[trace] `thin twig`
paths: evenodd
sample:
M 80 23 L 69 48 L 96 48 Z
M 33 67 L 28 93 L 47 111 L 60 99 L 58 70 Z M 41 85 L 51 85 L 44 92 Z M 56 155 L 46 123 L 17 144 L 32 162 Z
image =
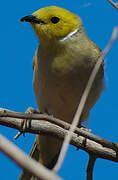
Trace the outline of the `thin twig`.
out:
M 69 130 L 69 129 L 71 125 L 68 123 L 61 120 L 45 114 L 30 114 L 30 117 L 29 114 L 23 113 L 14 112 L 7 109 L 0 108 L 0 125 L 2 125 L 18 129 L 19 130 L 22 132 L 22 126 L 21 128 L 22 120 L 23 119 L 29 119 L 29 121 L 33 120 L 43 120 L 50 122 L 59 126 L 67 130 Z M 89 132 L 85 131 L 80 128 L 77 128 L 76 126 L 75 132 L 78 136 L 82 136 L 102 145 L 103 146 L 107 148 L 110 148 L 118 152 L 118 144 L 114 143 L 104 139 L 104 138 L 97 136 Z M 26 129 L 26 132 L 30 132 L 30 130 L 32 127 L 31 125 L 30 129 Z M 39 121 L 39 125 L 38 123 L 37 128 L 40 126 L 40 121 Z M 34 133 L 36 133 L 35 131 Z M 32 125 L 32 122 L 31 123 Z
M 0 150 L 10 158 L 15 161 L 18 165 L 28 172 L 36 177 L 41 179 L 42 180 L 61 180 L 61 178 L 57 176 L 57 175 L 53 173 L 42 165 L 29 157 L 23 152 L 15 145 L 9 141 L 1 135 L 0 136 Z
M 96 156 L 93 154 L 89 154 L 89 160 L 87 168 L 87 180 L 92 180 L 93 178 L 93 170 L 96 159 Z
M 103 59 L 105 56 L 109 51 L 112 46 L 112 45 L 117 38 L 118 30 L 118 28 L 116 27 L 115 27 L 112 34 L 111 38 L 108 44 L 104 50 L 101 54 L 101 55 L 98 60 L 91 74 L 85 89 L 76 112 L 71 126 L 69 131 L 63 143 L 59 157 L 57 162 L 54 168 L 53 169 L 54 172 L 60 171 L 59 170 L 61 167 L 64 160 L 64 158 L 68 149 L 69 144 L 72 136 L 72 134 L 75 130 L 75 129 L 79 123 L 81 114 L 82 114 L 83 109 L 88 96 L 93 83 L 96 76 L 96 74 L 97 74 L 101 64 L 103 61 Z
M 107 0 L 117 11 L 118 9 L 118 3 L 116 3 L 111 0 Z
M 15 140 L 19 138 L 21 136 L 22 132 L 19 131 L 14 137 Z

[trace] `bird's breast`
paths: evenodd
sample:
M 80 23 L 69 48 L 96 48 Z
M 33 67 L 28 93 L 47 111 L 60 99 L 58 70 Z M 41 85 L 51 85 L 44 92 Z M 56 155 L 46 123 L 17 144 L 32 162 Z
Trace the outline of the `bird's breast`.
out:
M 39 64 L 37 64 L 37 68 L 34 72 L 34 89 L 38 106 L 39 106 L 39 108 L 42 112 L 46 112 L 56 117 L 71 123 L 73 117 L 81 98 L 82 94 L 84 90 L 90 74 L 90 70 L 85 68 L 84 66 L 74 66 L 72 61 L 70 65 L 66 63 L 64 65 L 64 61 L 60 66 L 60 62 L 59 64 L 56 58 L 55 60 L 48 64 L 49 63 L 44 64 L 45 60 L 41 63 L 41 59 Z M 89 110 L 97 100 L 97 96 L 99 96 L 101 87 L 98 91 L 96 87 L 96 93 L 94 90 L 91 94 L 93 95 L 88 99 L 90 99 L 87 106 L 85 111 L 89 111 Z

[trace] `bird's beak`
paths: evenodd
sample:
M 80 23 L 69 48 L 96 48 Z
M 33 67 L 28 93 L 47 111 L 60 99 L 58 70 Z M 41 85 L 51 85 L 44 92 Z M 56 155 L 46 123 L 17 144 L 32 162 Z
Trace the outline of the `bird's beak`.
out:
M 44 22 L 44 21 L 40 19 L 35 16 L 31 15 L 27 16 L 26 16 L 20 19 L 21 22 L 27 22 L 39 24 L 46 24 L 46 22 Z

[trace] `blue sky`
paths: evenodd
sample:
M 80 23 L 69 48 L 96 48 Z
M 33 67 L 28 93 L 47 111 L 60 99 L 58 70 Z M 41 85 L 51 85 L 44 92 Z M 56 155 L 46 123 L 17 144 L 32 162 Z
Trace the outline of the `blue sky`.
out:
M 54 5 L 63 7 L 77 14 L 82 18 L 84 26 L 89 37 L 103 50 L 109 40 L 114 26 L 118 26 L 118 12 L 105 0 L 99 1 L 101 0 L 75 0 L 71 1 L 65 0 L 64 1 L 52 0 L 41 1 L 37 0 L 32 1 L 26 0 L 14 1 L 16 0 L 8 1 L 5 0 L 1 2 L 0 11 L 1 22 L 0 29 L 0 81 L 1 85 L 0 92 L 0 107 L 9 109 L 20 112 L 23 112 L 30 106 L 37 108 L 32 86 L 32 78 L 33 74 L 32 67 L 32 58 L 38 43 L 36 36 L 30 26 L 26 23 L 20 23 L 19 19 L 24 16 L 32 13 L 38 9 L 45 6 Z M 105 59 L 105 73 L 106 89 L 97 103 L 94 107 L 91 112 L 89 127 L 95 134 L 103 137 L 114 142 L 118 142 L 118 69 L 117 71 L 118 63 L 118 40 L 117 40 Z M 70 147 L 62 168 L 59 173 L 65 180 L 79 179 L 84 180 L 86 176 L 86 168 L 88 159 L 88 155 L 83 151 L 76 151 L 76 147 L 70 146 Z M 94 170 L 94 179 L 97 180 L 101 179 L 114 180 L 118 179 L 118 164 L 105 160 L 98 159 L 96 162 Z M 22 170 L 0 152 L 0 162 L 1 166 L 0 179 L 5 180 L 9 179 L 16 180 Z M 27 153 L 29 153 L 33 143 L 34 135 L 27 134 L 25 138 L 21 137 L 16 141 L 13 138 L 17 131 L 15 130 L 0 126 L 0 133 L 1 133 L 21 148 Z

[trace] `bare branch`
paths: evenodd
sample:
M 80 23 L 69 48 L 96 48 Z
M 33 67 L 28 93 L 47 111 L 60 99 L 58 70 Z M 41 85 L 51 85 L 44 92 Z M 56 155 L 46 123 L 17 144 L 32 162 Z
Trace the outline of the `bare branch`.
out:
M 60 180 L 62 179 L 57 176 L 57 175 L 53 173 L 42 165 L 42 164 L 39 163 L 29 157 L 16 146 L 1 135 L 0 136 L 0 150 L 9 157 L 13 160 L 21 167 L 39 179 L 40 178 L 42 180 Z
M 96 76 L 96 74 L 97 74 L 101 64 L 103 61 L 103 59 L 108 52 L 112 46 L 112 45 L 117 38 L 118 33 L 118 29 L 116 26 L 113 31 L 112 36 L 109 42 L 99 58 L 91 74 L 85 89 L 84 92 L 80 101 L 80 103 L 75 114 L 72 124 L 68 133 L 67 136 L 66 136 L 62 146 L 60 154 L 57 162 L 54 168 L 52 169 L 56 172 L 60 169 L 64 160 L 64 158 L 68 149 L 69 144 L 72 136 L 72 134 L 75 130 L 75 129 L 79 123 L 81 114 L 82 114 L 83 109 L 88 96 L 91 89 L 93 83 Z
M 14 112 L 6 109 L 0 108 L 0 124 L 6 126 L 13 128 L 15 128 L 21 131 L 22 131 L 22 126 L 21 128 L 22 120 L 22 119 L 37 120 L 45 120 L 52 123 L 57 125 L 67 130 L 69 130 L 70 126 L 71 126 L 70 124 L 65 122 L 61 120 L 45 114 L 29 114 Z M 90 140 L 95 141 L 95 142 L 100 144 L 104 147 L 105 147 L 118 151 L 118 144 L 111 142 L 93 134 L 89 132 L 85 131 L 80 128 L 77 128 L 76 126 L 75 133 L 79 136 L 83 136 L 84 138 L 88 138 Z M 25 132 L 31 132 L 30 130 L 29 128 L 25 130 L 27 131 Z M 39 128 L 40 124 L 40 121 L 39 123 L 37 128 Z M 32 132 L 36 134 L 38 132 Z M 19 120 L 15 118 L 20 118 Z M 32 127 L 32 126 L 30 127 L 31 129 Z
M 87 170 L 87 180 L 92 180 L 93 178 L 93 170 L 96 159 L 96 156 L 93 154 L 89 154 L 89 160 Z
M 111 0 L 107 0 L 117 11 L 118 9 L 118 3 L 116 3 Z
M 97 157 L 110 160 L 116 162 L 118 162 L 117 151 L 118 153 L 118 145 L 116 144 L 113 145 L 114 149 L 116 149 L 116 151 L 109 148 L 104 147 L 101 145 L 88 139 L 86 139 L 86 144 L 85 142 L 85 138 L 79 135 L 79 137 L 77 134 L 73 133 L 72 136 L 71 141 L 70 143 L 78 148 L 79 148 L 89 153 L 92 153 L 96 155 Z M 25 131 L 27 132 L 35 134 L 39 134 L 51 136 L 63 140 L 64 138 L 68 133 L 68 131 L 58 126 L 45 121 L 45 123 L 44 124 L 44 120 L 30 120 L 30 127 Z M 10 127 L 15 128 L 19 130 L 21 129 L 22 119 L 17 118 L 5 117 L 0 117 L 0 124 L 3 125 Z M 79 131 L 82 132 L 86 134 L 86 133 L 88 133 L 81 130 Z M 79 129 L 78 127 L 77 129 Z M 19 117 L 19 114 L 18 115 Z M 22 114 L 21 115 L 22 117 Z M 27 117 L 27 114 L 26 115 Z M 99 137 L 98 138 L 99 140 Z

